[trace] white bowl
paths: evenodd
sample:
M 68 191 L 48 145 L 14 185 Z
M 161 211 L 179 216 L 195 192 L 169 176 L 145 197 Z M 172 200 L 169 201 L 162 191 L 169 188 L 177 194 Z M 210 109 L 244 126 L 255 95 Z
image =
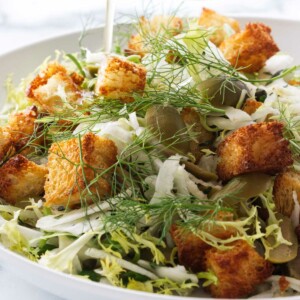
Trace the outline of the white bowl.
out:
M 0 263 L 15 274 L 32 284 L 49 292 L 66 299 L 78 300 L 87 299 L 91 300 L 95 299 L 100 300 L 137 300 L 143 299 L 147 300 L 177 300 L 192 299 L 189 297 L 166 296 L 135 291 L 118 288 L 81 279 L 52 270 L 32 262 L 0 246 Z M 14 51 L 0 56 L 0 64 L 1 68 L 0 77 L 0 101 L 4 102 L 5 96 L 5 90 L 3 86 L 6 79 L 9 74 L 14 74 L 14 81 L 17 82 L 23 77 L 34 70 L 48 55 L 53 55 L 55 50 L 63 50 L 66 52 L 73 52 L 78 51 L 78 39 L 80 32 L 74 33 L 46 40 Z M 300 22 L 287 20 L 241 17 L 238 18 L 242 25 L 248 22 L 262 22 L 270 26 L 275 40 L 281 50 L 292 55 L 295 59 L 295 64 L 300 64 L 300 58 L 298 42 L 298 38 L 300 31 Z M 89 31 L 89 34 L 84 41 L 84 45 L 88 48 L 95 51 L 101 47 L 101 42 L 103 35 L 103 28 Z M 300 299 L 300 295 L 295 297 L 277 298 L 278 299 Z

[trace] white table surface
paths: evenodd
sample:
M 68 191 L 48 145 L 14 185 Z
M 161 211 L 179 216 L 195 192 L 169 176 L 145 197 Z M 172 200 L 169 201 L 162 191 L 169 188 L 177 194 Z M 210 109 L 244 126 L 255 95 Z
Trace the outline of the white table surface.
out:
M 0 0 L 0 54 L 10 51 L 24 45 L 26 45 L 42 39 L 62 34 L 76 30 L 81 30 L 86 24 L 90 29 L 104 22 L 104 12 L 105 0 L 29 0 Z M 193 11 L 200 11 L 201 6 L 209 7 L 225 14 L 237 14 L 270 17 L 277 17 L 300 20 L 300 0 L 250 0 L 198 0 L 189 2 L 188 6 L 193 7 Z M 0 266 L 0 299 L 3 300 L 19 299 L 24 300 L 61 300 L 61 298 L 52 295 L 30 285 L 13 274 Z M 128 1 L 120 0 L 117 3 L 118 13 L 133 13 L 137 10 L 141 9 L 142 5 L 141 0 L 132 0 Z M 163 1 L 167 10 L 170 6 L 167 1 Z

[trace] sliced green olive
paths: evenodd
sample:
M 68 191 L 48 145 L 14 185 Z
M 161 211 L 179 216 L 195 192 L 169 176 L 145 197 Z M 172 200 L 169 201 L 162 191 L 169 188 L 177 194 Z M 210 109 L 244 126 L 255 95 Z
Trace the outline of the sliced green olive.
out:
M 298 249 L 298 241 L 290 218 L 286 217 L 287 216 L 279 215 L 282 220 L 280 224 L 281 231 L 284 238 L 285 239 L 291 243 L 291 245 L 281 244 L 277 247 L 273 249 L 270 251 L 268 260 L 273 263 L 285 263 L 293 260 L 297 257 Z M 272 246 L 272 240 L 268 239 L 269 242 Z
M 191 162 L 183 159 L 182 160 L 181 158 L 180 163 L 185 165 L 185 169 L 190 173 L 196 177 L 207 181 L 214 181 L 218 179 L 218 177 L 215 173 L 211 172 L 210 172 Z M 168 149 L 163 149 L 162 152 L 163 153 L 168 156 L 175 155 L 176 153 L 175 151 Z
M 231 106 L 235 107 L 241 100 L 241 97 L 243 91 L 246 91 L 245 97 L 242 100 L 243 101 L 247 98 L 249 98 L 249 90 L 245 84 L 241 81 L 237 79 L 226 77 L 228 76 L 216 76 L 218 77 L 213 77 L 206 80 L 202 82 L 198 85 L 198 88 L 201 92 L 204 97 L 209 99 L 212 105 L 216 107 Z
M 250 174 L 245 174 L 234 178 L 225 185 L 223 189 L 219 191 L 212 195 L 212 199 L 216 199 L 222 197 L 225 204 L 229 206 L 233 206 L 243 200 L 247 200 L 260 194 L 266 190 L 269 186 L 271 181 L 271 176 L 265 174 L 259 173 L 248 173 Z M 230 195 L 232 196 L 225 196 Z
M 94 65 L 87 65 L 86 68 L 89 72 L 91 75 L 91 76 L 95 77 L 98 72 L 99 67 Z
M 177 150 L 180 154 L 181 153 L 187 154 L 190 150 L 190 139 L 187 130 L 186 126 L 179 113 L 175 108 L 170 106 L 154 105 L 147 110 L 145 117 L 146 122 L 146 126 L 153 131 L 153 133 L 158 135 L 158 139 L 165 145 Z
M 190 142 L 190 150 L 194 157 L 195 157 L 195 161 L 198 162 L 202 156 L 203 154 L 204 153 L 200 151 L 204 148 L 207 148 L 209 144 L 212 144 L 212 142 L 215 137 L 215 135 L 211 132 L 205 129 L 201 122 L 201 118 L 199 113 L 195 110 L 192 108 L 187 107 L 189 108 L 183 108 L 181 112 L 181 116 L 186 125 L 189 129 L 190 135 L 192 138 Z
M 206 144 L 214 139 L 214 134 L 211 132 L 205 129 L 201 122 L 200 114 L 195 110 L 192 108 L 183 108 L 181 112 L 181 116 L 186 125 L 188 126 L 193 134 L 193 139 L 199 144 Z
M 292 260 L 287 263 L 287 266 L 289 273 L 290 276 L 297 279 L 300 279 L 300 249 L 298 246 L 298 252 L 296 258 Z
M 192 174 L 196 177 L 205 180 L 210 181 L 217 180 L 218 178 L 218 176 L 214 173 L 207 171 L 196 165 L 191 162 L 186 161 L 182 161 L 182 162 L 185 166 L 186 170 Z

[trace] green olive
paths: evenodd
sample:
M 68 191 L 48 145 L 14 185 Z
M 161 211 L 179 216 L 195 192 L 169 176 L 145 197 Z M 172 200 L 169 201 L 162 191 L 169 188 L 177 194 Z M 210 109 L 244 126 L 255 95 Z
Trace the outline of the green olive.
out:
M 154 134 L 158 135 L 158 139 L 165 145 L 170 147 L 180 153 L 187 154 L 190 150 L 190 139 L 187 130 L 186 126 L 179 113 L 175 108 L 170 106 L 154 105 L 148 109 L 145 116 L 146 126 L 151 129 Z
M 222 197 L 225 204 L 226 205 L 231 207 L 243 200 L 247 200 L 258 195 L 262 193 L 267 189 L 270 184 L 271 180 L 271 176 L 261 173 L 251 173 L 247 174 L 241 175 L 234 178 L 225 185 L 223 189 L 219 191 L 212 195 L 212 199 L 216 199 Z M 233 195 L 231 196 L 225 196 L 227 195 Z
M 205 180 L 210 181 L 217 180 L 218 178 L 216 174 L 205 170 L 197 165 L 196 165 L 191 162 L 186 161 L 182 161 L 182 162 L 185 166 L 186 170 L 192 174 L 196 177 Z
M 189 129 L 190 135 L 193 137 L 190 142 L 190 150 L 194 157 L 195 157 L 195 161 L 198 162 L 202 156 L 204 154 L 200 151 L 204 148 L 207 148 L 209 144 L 212 144 L 212 142 L 215 137 L 213 133 L 205 129 L 201 122 L 201 118 L 199 112 L 198 113 L 195 109 L 188 107 L 184 108 L 183 108 L 181 112 L 181 116 L 186 125 Z
M 185 165 L 185 169 L 190 173 L 196 177 L 207 181 L 215 181 L 219 178 L 218 177 L 215 173 L 210 172 L 191 162 L 183 159 L 181 159 L 180 162 L 181 164 Z M 175 155 L 176 153 L 175 151 L 168 149 L 163 149 L 162 152 L 163 153 L 168 156 Z
M 226 76 L 216 76 L 218 77 L 213 77 L 206 80 L 202 82 L 198 85 L 198 89 L 202 92 L 203 97 L 208 98 L 213 106 L 218 107 L 231 106 L 235 107 L 240 100 L 243 91 L 245 90 L 246 92 L 244 99 L 242 101 L 249 97 L 249 90 L 246 85 L 246 84 L 241 81 L 237 79 Z
M 86 68 L 88 70 L 92 77 L 95 77 L 98 72 L 99 67 L 94 65 L 87 65 Z
M 290 276 L 297 279 L 300 279 L 300 248 L 298 248 L 297 258 L 296 256 L 296 258 L 292 260 L 287 263 L 287 266 L 289 273 Z
M 291 245 L 281 244 L 277 247 L 273 249 L 270 251 L 268 260 L 273 263 L 285 263 L 293 260 L 297 257 L 298 249 L 298 241 L 290 218 L 286 217 L 287 216 L 279 215 L 282 220 L 280 224 L 281 231 L 284 238 L 285 239 L 291 243 Z M 268 237 L 268 241 L 272 246 L 272 239 Z

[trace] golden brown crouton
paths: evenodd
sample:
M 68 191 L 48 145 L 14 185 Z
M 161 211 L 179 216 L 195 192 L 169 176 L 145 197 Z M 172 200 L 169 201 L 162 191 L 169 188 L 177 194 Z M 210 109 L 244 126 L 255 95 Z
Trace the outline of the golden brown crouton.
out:
M 288 170 L 281 173 L 276 176 L 274 183 L 273 191 L 274 199 L 277 211 L 288 217 L 290 217 L 294 209 L 295 204 L 294 202 L 293 193 L 296 192 L 295 196 L 297 197 L 296 201 L 300 202 L 300 173 L 296 171 L 292 170 Z
M 151 30 L 153 33 L 162 34 L 168 36 L 175 36 L 182 32 L 183 28 L 183 20 L 180 18 L 175 16 L 171 16 L 157 15 L 159 16 L 154 16 L 150 22 L 150 26 Z
M 38 117 L 37 107 L 33 106 L 29 107 L 23 111 L 10 115 L 8 119 L 8 123 L 4 126 L 0 128 L 0 164 L 16 153 L 18 151 L 22 150 L 22 154 L 25 151 L 33 150 L 29 147 L 25 147 L 27 143 L 31 140 L 31 145 L 36 145 L 41 143 L 42 139 L 41 135 L 39 132 L 39 126 L 35 122 Z
M 174 36 L 182 32 L 183 28 L 183 22 L 181 18 L 174 16 L 155 16 L 150 20 L 146 19 L 145 17 L 141 17 L 139 21 L 138 27 L 138 33 L 131 36 L 128 43 L 128 49 L 126 49 L 128 54 L 137 54 L 143 56 L 149 51 L 150 45 L 146 45 L 145 39 L 149 38 L 149 37 L 158 35 L 165 37 L 169 37 Z
M 225 138 L 223 142 L 218 145 L 217 152 L 219 159 L 217 167 L 217 174 L 222 181 L 227 181 L 235 176 L 247 173 L 258 172 L 274 175 L 293 163 L 292 154 L 289 148 L 289 142 L 283 138 L 282 129 L 283 131 L 283 124 L 279 122 L 276 121 L 272 122 L 264 122 L 250 125 L 240 128 Z
M 266 60 L 275 54 L 280 50 L 275 43 L 271 35 L 271 29 L 267 26 L 261 23 L 250 23 L 246 25 L 245 30 L 235 34 L 224 40 L 222 44 L 220 45 L 220 49 L 223 53 L 225 57 L 230 63 L 233 66 L 237 68 L 242 68 L 242 71 L 251 73 L 259 71 L 265 64 Z
M 107 63 L 100 68 L 99 67 L 98 78 L 95 91 L 99 94 L 104 96 L 108 99 L 119 99 L 126 103 L 134 101 L 132 94 L 135 92 L 142 92 L 144 89 L 146 81 L 146 69 L 142 66 L 115 56 L 112 56 L 107 59 Z
M 150 48 L 146 46 L 145 43 L 144 39 L 143 39 L 141 34 L 137 33 L 130 36 L 130 38 L 128 42 L 128 45 L 126 50 L 127 54 L 132 55 L 136 54 L 137 55 L 141 55 L 139 56 L 144 57 L 149 50 L 147 49 Z
M 38 165 L 19 154 L 18 154 L 7 161 L 0 169 L 0 196 L 5 200 L 11 204 L 16 204 L 22 200 L 30 198 L 30 197 L 39 196 L 43 193 L 45 180 L 46 180 L 47 168 L 41 165 Z
M 97 136 L 91 133 L 83 135 L 79 146 L 79 138 L 74 138 L 69 140 L 53 143 L 49 151 L 48 164 L 49 173 L 45 185 L 45 197 L 46 201 L 45 205 L 50 206 L 56 205 L 73 206 L 83 201 L 91 201 L 91 194 L 95 195 L 99 198 L 106 195 L 110 192 L 110 172 L 105 171 L 116 162 L 117 149 L 115 145 L 111 140 Z M 100 176 L 103 171 L 105 174 Z
M 205 271 L 205 266 L 204 253 L 212 246 L 208 244 L 199 237 L 190 231 L 186 230 L 181 227 L 177 225 L 173 224 L 170 231 L 173 240 L 178 250 L 178 258 L 180 263 L 194 272 Z M 225 240 L 236 234 L 236 229 L 232 227 L 225 227 L 218 225 L 211 225 L 202 229 L 204 231 L 218 238 Z M 225 213 L 219 213 L 218 219 L 223 220 L 232 221 L 232 214 L 223 212 Z
M 7 131 L 11 134 L 11 138 L 14 145 L 17 151 L 23 148 L 27 144 L 30 139 L 32 139 L 32 143 L 38 144 L 37 137 L 38 139 L 39 131 L 38 124 L 34 124 L 38 117 L 38 112 L 37 107 L 33 106 L 23 110 L 25 111 L 18 112 L 10 116 L 8 122 L 7 126 L 5 127 Z
M 254 113 L 262 104 L 262 103 L 257 101 L 254 99 L 249 98 L 249 99 L 246 100 L 244 105 L 243 107 L 243 111 L 244 111 L 250 115 Z
M 231 243 L 233 249 L 222 251 L 215 248 L 211 248 L 205 252 L 205 268 L 217 277 L 218 280 L 216 284 L 210 284 L 207 288 L 214 298 L 240 298 L 245 297 L 254 291 L 255 287 L 260 284 L 272 274 L 273 270 L 272 264 L 268 262 L 262 257 L 246 242 L 242 240 Z
M 214 32 L 210 38 L 211 42 L 218 46 L 222 43 L 227 36 L 225 26 L 230 26 L 232 30 L 236 33 L 240 31 L 240 27 L 238 21 L 234 19 L 227 17 L 221 15 L 212 10 L 205 8 L 203 8 L 202 14 L 201 14 L 199 19 L 198 20 L 198 24 L 206 28 L 210 28 L 212 27 L 215 29 Z
M 31 83 L 27 91 L 27 95 L 31 101 L 41 107 L 45 111 L 49 113 L 61 112 L 66 108 L 66 103 L 76 105 L 78 100 L 81 96 L 80 89 L 79 85 L 81 84 L 82 80 L 81 76 L 74 73 L 69 75 L 65 67 L 54 62 L 49 64 L 46 69 L 39 74 L 35 78 Z
M 12 138 L 10 133 L 4 127 L 0 127 L 0 164 L 1 164 L 8 158 L 14 154 L 16 150 L 12 142 Z

